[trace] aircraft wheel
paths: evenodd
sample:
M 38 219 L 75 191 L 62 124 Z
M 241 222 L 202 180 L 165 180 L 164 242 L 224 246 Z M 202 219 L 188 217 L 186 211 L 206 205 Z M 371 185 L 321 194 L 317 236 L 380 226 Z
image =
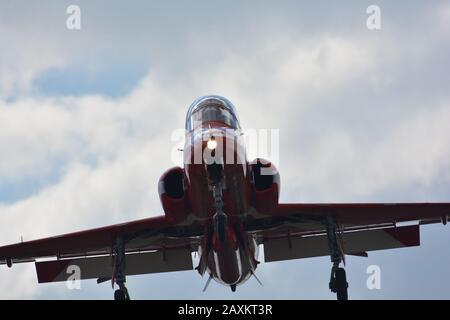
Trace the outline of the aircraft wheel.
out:
M 337 268 L 335 274 L 335 285 L 337 297 L 337 300 L 348 300 L 348 284 L 346 278 L 346 274 L 345 269 L 341 268 Z
M 114 300 L 127 300 L 126 297 L 126 295 L 124 291 L 119 289 L 114 292 Z

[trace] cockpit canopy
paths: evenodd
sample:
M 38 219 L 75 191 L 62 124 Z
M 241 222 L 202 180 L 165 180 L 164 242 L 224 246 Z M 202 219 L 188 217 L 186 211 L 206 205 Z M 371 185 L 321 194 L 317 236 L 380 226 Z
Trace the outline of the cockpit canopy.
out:
M 202 125 L 205 122 L 217 122 L 224 123 L 225 125 L 238 130 L 240 127 L 234 106 L 230 101 L 223 97 L 210 95 L 202 97 L 193 102 L 193 103 L 189 108 L 186 119 L 186 130 L 191 131 Z

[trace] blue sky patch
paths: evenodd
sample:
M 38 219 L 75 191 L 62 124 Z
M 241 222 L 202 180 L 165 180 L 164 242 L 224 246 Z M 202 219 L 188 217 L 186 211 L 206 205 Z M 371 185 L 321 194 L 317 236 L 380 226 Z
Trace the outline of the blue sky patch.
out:
M 93 94 L 98 94 L 113 98 L 117 98 L 128 95 L 131 91 L 148 72 L 148 66 L 140 64 L 117 64 L 93 69 L 84 68 L 77 65 L 72 65 L 66 68 L 56 68 L 50 69 L 42 73 L 35 81 L 35 87 L 38 93 L 48 96 L 77 96 Z

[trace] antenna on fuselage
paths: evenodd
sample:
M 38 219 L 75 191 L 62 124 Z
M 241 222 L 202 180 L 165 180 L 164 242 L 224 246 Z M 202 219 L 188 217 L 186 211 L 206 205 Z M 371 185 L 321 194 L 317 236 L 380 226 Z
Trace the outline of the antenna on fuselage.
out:
M 207 289 L 213 277 L 212 274 L 210 274 L 208 279 L 203 290 L 204 293 Z
M 251 273 L 260 285 L 263 286 L 263 284 L 262 283 L 253 271 L 251 271 Z

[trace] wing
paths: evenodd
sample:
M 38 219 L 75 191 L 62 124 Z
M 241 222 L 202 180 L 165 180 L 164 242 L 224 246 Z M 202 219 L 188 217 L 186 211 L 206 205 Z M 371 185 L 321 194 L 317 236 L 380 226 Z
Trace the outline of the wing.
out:
M 67 268 L 74 265 L 78 266 L 83 270 L 81 279 L 96 278 L 107 278 L 112 276 L 112 255 L 115 239 L 120 235 L 124 240 L 127 257 L 127 274 L 137 274 L 185 270 L 192 269 L 191 251 L 196 250 L 203 230 L 200 225 L 184 225 L 168 219 L 164 216 L 159 216 L 130 222 L 37 240 L 0 247 L 0 264 L 6 264 L 10 266 L 15 263 L 28 262 L 36 262 L 36 266 L 39 282 L 60 281 L 67 279 L 70 274 Z M 39 258 L 46 258 L 47 261 L 35 261 Z
M 275 209 L 274 215 L 297 215 L 315 218 L 325 217 L 330 215 L 336 218 L 340 224 L 351 225 L 366 225 L 386 223 L 420 220 L 422 224 L 440 222 L 450 214 L 450 203 L 354 203 L 350 204 L 340 203 L 335 204 L 281 204 Z
M 351 204 L 340 203 L 336 204 L 280 204 L 269 214 L 250 220 L 246 224 L 246 229 L 257 237 L 260 243 L 264 243 L 265 262 L 329 255 L 326 226 L 330 218 L 337 223 L 340 236 L 342 254 L 349 254 L 366 256 L 368 251 L 414 246 L 420 245 L 420 232 L 419 225 L 434 223 L 447 223 L 450 212 L 450 203 L 369 203 Z

